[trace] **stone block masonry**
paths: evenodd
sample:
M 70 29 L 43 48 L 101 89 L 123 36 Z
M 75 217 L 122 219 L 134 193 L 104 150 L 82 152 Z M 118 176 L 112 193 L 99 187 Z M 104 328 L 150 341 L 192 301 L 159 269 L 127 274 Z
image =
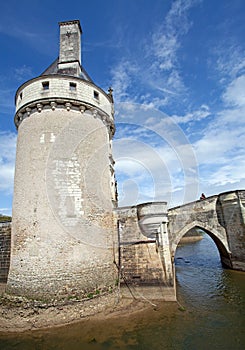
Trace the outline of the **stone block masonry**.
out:
M 146 235 L 139 225 L 139 206 L 129 207 L 119 208 L 115 210 L 117 215 L 118 223 L 119 249 L 119 258 L 120 280 L 122 295 L 136 298 L 159 299 L 170 301 L 175 300 L 175 293 L 173 284 L 170 283 L 165 273 L 165 265 L 162 258 L 162 248 L 159 244 L 158 240 L 154 234 Z M 154 221 L 157 221 L 154 216 Z
M 11 225 L 10 221 L 5 223 L 0 223 L 0 283 L 6 283 L 8 275 L 10 262 L 10 257 L 11 237 Z

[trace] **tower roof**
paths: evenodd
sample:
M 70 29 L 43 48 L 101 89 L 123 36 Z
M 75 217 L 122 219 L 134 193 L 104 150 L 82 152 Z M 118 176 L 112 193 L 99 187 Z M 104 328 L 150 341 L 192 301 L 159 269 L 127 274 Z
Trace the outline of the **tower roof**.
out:
M 66 74 L 63 69 L 61 72 L 58 65 L 59 63 L 59 58 L 58 58 L 40 75 L 42 76 L 55 74 L 56 76 L 57 74 L 64 75 L 75 76 L 82 79 L 93 83 L 93 81 L 86 71 L 83 66 L 79 67 L 81 68 L 80 74 L 77 76 L 76 74 L 72 74 L 72 73 L 69 69 Z

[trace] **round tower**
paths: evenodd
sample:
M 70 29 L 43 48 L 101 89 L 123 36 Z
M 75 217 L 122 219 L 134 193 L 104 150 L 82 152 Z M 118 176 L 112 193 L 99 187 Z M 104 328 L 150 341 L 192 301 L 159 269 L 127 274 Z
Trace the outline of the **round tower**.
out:
M 117 203 L 111 142 L 114 133 L 113 102 L 112 92 L 106 93 L 93 83 L 81 64 L 81 31 L 80 21 L 60 22 L 60 47 L 59 58 L 40 76 L 26 82 L 17 90 L 15 123 L 18 130 L 13 209 L 11 260 L 7 286 L 7 292 L 12 294 L 44 299 L 59 299 L 74 295 L 85 296 L 89 293 L 108 290 L 115 285 L 114 248 L 117 239 L 116 228 L 113 215 L 113 208 Z

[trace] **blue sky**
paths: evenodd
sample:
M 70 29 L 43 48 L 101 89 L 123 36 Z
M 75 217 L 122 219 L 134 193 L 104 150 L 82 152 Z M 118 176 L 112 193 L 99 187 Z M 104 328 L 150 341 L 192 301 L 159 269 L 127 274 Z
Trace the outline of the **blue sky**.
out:
M 15 90 L 25 81 L 41 74 L 58 55 L 59 34 L 58 22 L 67 20 L 80 19 L 83 30 L 82 44 L 83 50 L 83 64 L 95 83 L 107 91 L 110 84 L 114 90 L 117 129 L 114 146 L 120 205 L 127 205 L 154 200 L 167 200 L 170 206 L 197 199 L 203 191 L 207 195 L 245 187 L 244 123 L 245 117 L 245 2 L 241 0 L 149 0 L 81 1 L 21 0 L 1 1 L 0 22 L 0 177 L 0 213 L 10 213 L 12 202 L 16 133 L 13 121 L 15 108 L 14 103 Z

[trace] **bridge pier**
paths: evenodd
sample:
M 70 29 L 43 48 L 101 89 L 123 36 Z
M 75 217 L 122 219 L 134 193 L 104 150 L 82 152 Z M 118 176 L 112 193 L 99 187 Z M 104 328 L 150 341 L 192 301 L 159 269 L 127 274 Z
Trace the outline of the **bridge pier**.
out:
M 171 252 L 169 242 L 168 232 L 167 225 L 167 221 L 163 222 L 162 221 L 159 228 L 160 244 L 159 243 L 160 250 L 160 254 L 162 258 L 162 263 L 164 271 L 165 277 L 166 282 L 169 284 L 173 284 L 173 269 L 171 256 Z
M 118 219 L 119 237 L 119 255 L 120 277 L 121 295 L 129 297 L 148 299 L 152 300 L 157 299 L 168 301 L 176 301 L 174 271 L 172 263 L 167 226 L 167 211 L 166 202 L 148 203 L 132 207 L 115 208 Z

